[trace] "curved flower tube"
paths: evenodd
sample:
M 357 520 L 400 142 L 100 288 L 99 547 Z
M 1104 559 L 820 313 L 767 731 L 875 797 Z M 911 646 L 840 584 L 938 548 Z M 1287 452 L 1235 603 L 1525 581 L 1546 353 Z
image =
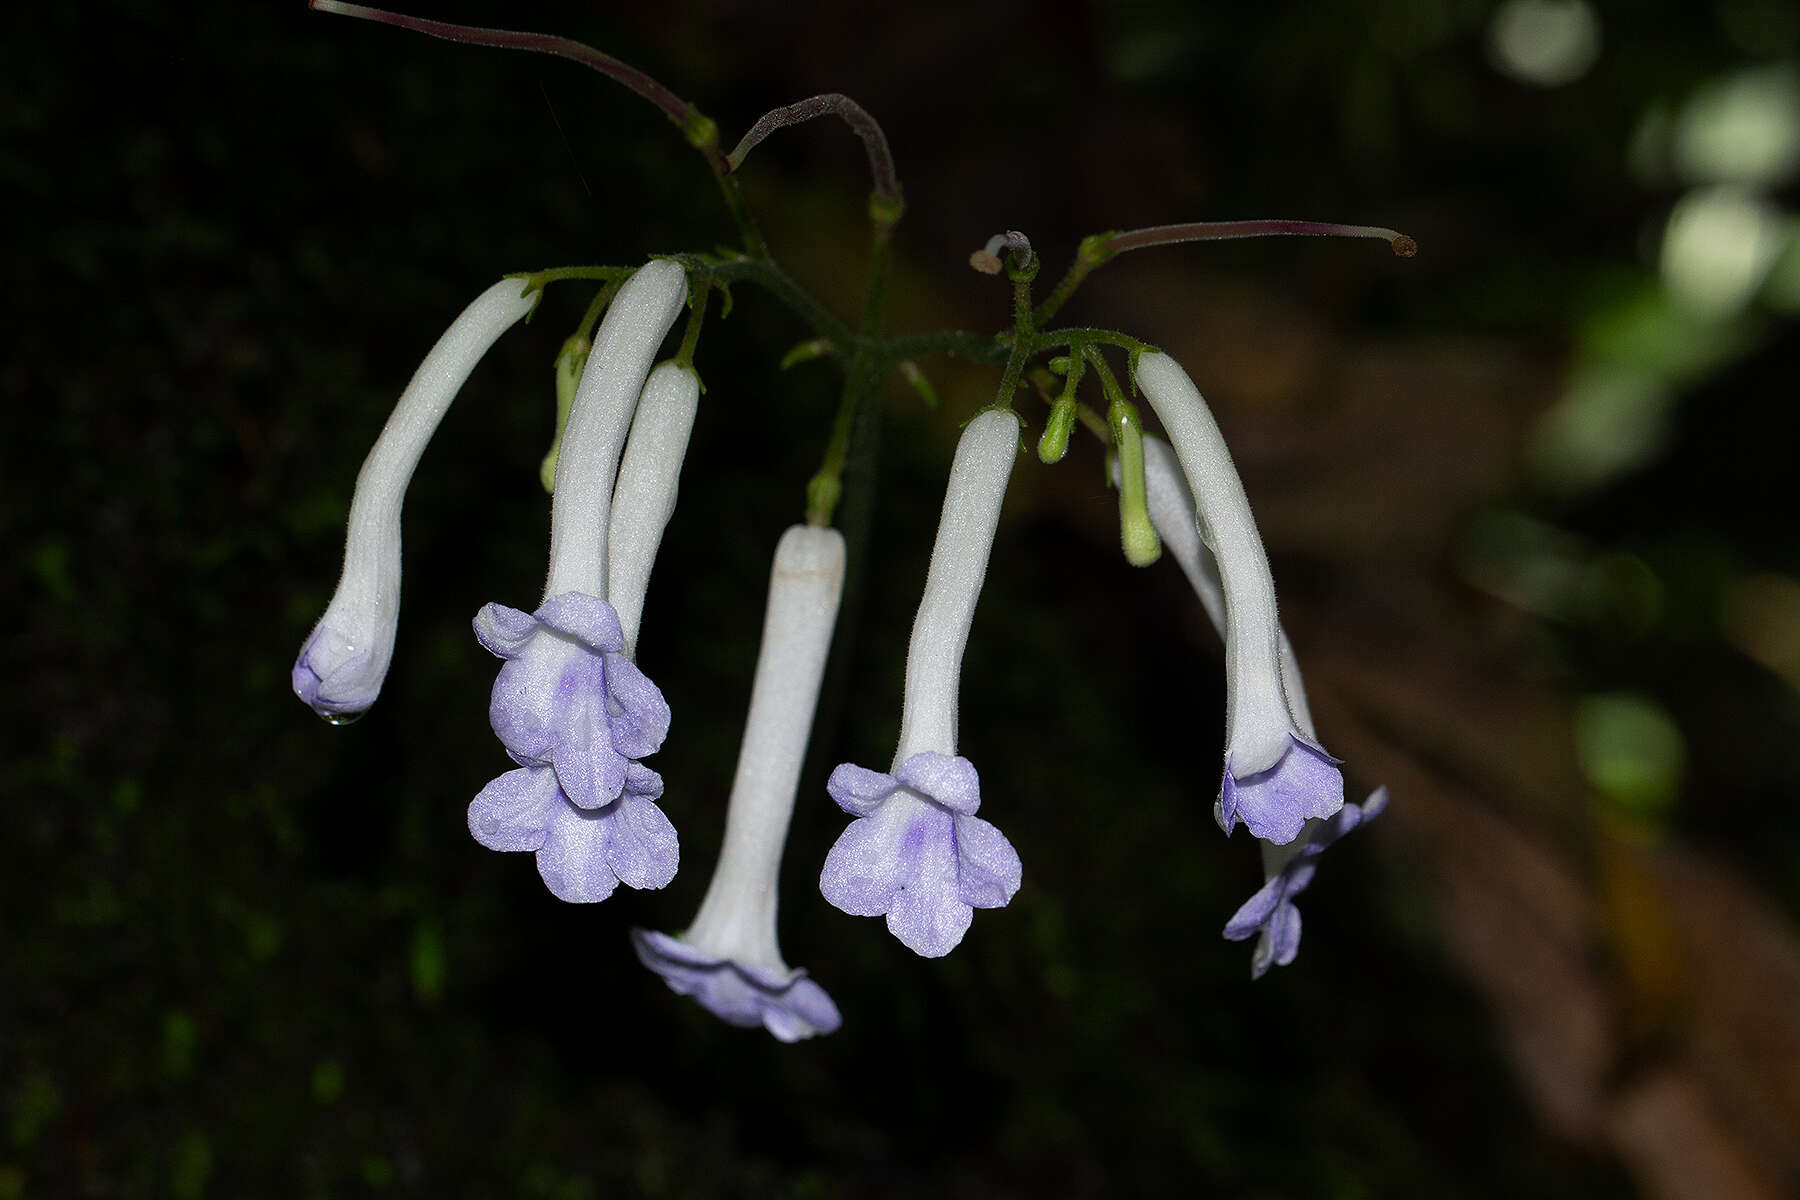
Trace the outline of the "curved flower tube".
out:
M 826 900 L 851 915 L 886 915 L 888 930 L 917 954 L 940 957 L 958 945 L 972 922 L 972 908 L 1004 907 L 1019 888 L 1023 871 L 1016 851 L 996 827 L 974 815 L 980 803 L 978 775 L 970 761 L 956 756 L 958 694 L 962 660 L 1018 442 L 1019 420 L 1009 411 L 987 410 L 968 423 L 956 452 L 926 583 L 909 646 L 899 744 L 888 774 L 844 763 L 834 770 L 827 789 L 839 806 L 856 817 L 829 851 L 819 883 Z
M 652 568 L 665 528 L 675 508 L 681 468 L 697 411 L 700 390 L 698 378 L 692 369 L 667 361 L 651 371 L 637 404 L 619 469 L 608 533 L 608 596 L 618 615 L 626 655 L 634 658 L 639 624 Z
M 1387 803 L 1387 789 L 1381 786 L 1360 805 L 1346 804 L 1334 817 L 1309 819 L 1299 835 L 1283 846 L 1259 841 L 1266 884 L 1241 906 L 1224 928 L 1223 937 L 1236 941 L 1259 935 L 1252 959 L 1252 978 L 1260 978 L 1271 965 L 1288 965 L 1297 957 L 1302 921 L 1292 899 L 1310 884 L 1319 854 L 1337 839 L 1380 813 Z M 1148 505 L 1151 520 L 1188 578 L 1213 626 L 1225 637 L 1225 603 L 1216 560 L 1200 538 L 1195 506 L 1172 449 L 1160 439 L 1146 436 L 1144 444 Z M 1314 739 L 1314 726 L 1304 684 L 1285 631 L 1278 629 L 1281 677 L 1287 706 L 1296 729 L 1308 740 Z
M 460 314 L 432 348 L 411 379 L 360 469 L 349 514 L 343 572 L 325 613 L 304 642 L 292 670 L 292 687 L 297 696 L 328 721 L 343 723 L 366 711 L 376 700 L 392 658 L 399 610 L 401 575 L 401 513 L 406 489 L 425 447 L 458 392 L 494 341 L 532 308 L 537 297 L 525 295 L 523 281 L 508 277 L 489 287 Z
M 776 931 L 779 868 L 842 590 L 845 562 L 844 540 L 835 529 L 793 526 L 781 538 L 774 557 L 762 639 L 743 740 L 728 807 L 723 845 L 714 875 L 694 921 L 681 936 L 634 929 L 633 942 L 641 962 L 662 976 L 673 991 L 689 995 L 729 1024 L 752 1027 L 760 1024 L 784 1043 L 836 1030 L 842 1022 L 836 1006 L 821 986 L 783 961 Z
M 1215 818 L 1228 835 L 1240 819 L 1256 837 L 1278 844 L 1293 842 L 1308 820 L 1331 817 L 1344 807 L 1343 780 L 1336 760 L 1296 724 L 1283 687 L 1281 643 L 1272 577 L 1247 499 L 1220 432 L 1196 386 L 1175 361 L 1162 353 L 1145 353 L 1137 363 L 1136 378 L 1164 426 L 1196 503 L 1200 534 L 1215 556 L 1224 600 L 1227 679 L 1227 729 L 1224 770 Z
M 627 656 L 618 616 L 607 600 L 607 537 L 614 479 L 627 429 L 656 352 L 686 298 L 685 272 L 675 263 L 654 260 L 627 280 L 602 321 L 573 403 L 559 458 L 552 508 L 551 560 L 545 597 L 534 614 L 490 603 L 474 620 L 478 640 L 505 661 L 497 677 L 490 705 L 490 723 L 510 755 L 523 769 L 496 778 L 469 806 L 469 826 L 477 841 L 497 850 L 536 850 L 541 875 L 558 897 L 582 903 L 604 899 L 619 881 L 635 887 L 665 887 L 679 866 L 676 833 L 654 801 L 661 793 L 661 778 L 637 761 L 659 749 L 669 727 L 669 710 L 660 692 Z

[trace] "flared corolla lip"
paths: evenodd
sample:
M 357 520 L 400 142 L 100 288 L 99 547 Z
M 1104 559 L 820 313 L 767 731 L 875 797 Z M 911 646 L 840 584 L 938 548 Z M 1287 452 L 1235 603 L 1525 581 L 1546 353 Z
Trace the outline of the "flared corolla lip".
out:
M 653 930 L 632 929 L 632 943 L 641 962 L 659 975 L 676 991 L 693 997 L 717 1017 L 739 1027 L 761 1026 L 786 1043 L 836 1031 L 841 1025 L 841 1014 L 827 992 L 802 969 L 745 964 L 728 956 L 710 954 L 677 937 Z

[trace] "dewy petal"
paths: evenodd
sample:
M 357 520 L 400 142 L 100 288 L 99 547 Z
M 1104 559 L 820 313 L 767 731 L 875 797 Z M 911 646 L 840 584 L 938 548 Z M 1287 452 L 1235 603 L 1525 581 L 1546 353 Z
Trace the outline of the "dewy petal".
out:
M 895 776 L 849 763 L 844 763 L 835 768 L 827 783 L 828 794 L 843 810 L 859 817 L 866 817 L 875 811 L 878 806 L 900 786 Z
M 612 302 L 599 326 L 572 405 L 559 454 L 552 508 L 550 567 L 545 597 L 572 591 L 607 598 L 607 541 L 615 477 L 625 437 L 656 352 L 681 309 L 687 293 L 685 272 L 676 262 L 655 259 L 631 275 Z
M 292 673 L 293 689 L 313 710 L 328 718 L 351 716 L 367 709 L 378 695 L 392 657 L 400 601 L 401 514 L 405 491 L 423 450 L 453 399 L 493 342 L 534 306 L 520 279 L 504 279 L 488 288 L 460 314 L 427 355 L 408 384 L 360 470 L 348 518 L 343 570 L 326 612 L 305 641 Z
M 1335 761 L 1315 746 L 1289 734 L 1290 749 L 1271 767 L 1251 775 L 1238 775 L 1232 757 L 1228 757 L 1221 790 L 1221 805 L 1225 831 L 1229 834 L 1240 818 L 1255 837 L 1282 846 L 1297 838 L 1308 819 L 1331 817 L 1344 807 L 1344 783 Z
M 974 766 L 967 758 L 925 751 L 914 755 L 896 768 L 894 778 L 898 783 L 922 794 L 944 807 L 958 813 L 973 814 L 980 806 L 979 778 Z
M 1022 864 L 1016 850 L 996 827 L 979 817 L 959 814 L 953 818 L 956 843 L 959 900 L 969 905 L 984 909 L 1004 907 L 1017 892 L 1022 882 Z
M 762 1026 L 781 1041 L 791 1043 L 814 1035 L 834 1032 L 841 1024 L 841 1016 L 827 993 L 802 970 L 776 971 L 744 966 L 731 959 L 704 953 L 681 939 L 654 931 L 632 930 L 632 941 L 640 961 L 663 977 L 672 991 L 692 997 L 727 1023 L 743 1027 Z
M 608 596 L 618 613 L 627 655 L 634 655 L 640 618 L 651 572 L 663 533 L 675 507 L 680 473 L 698 406 L 699 380 L 692 368 L 664 362 L 651 372 L 639 398 L 619 468 L 608 532 Z
M 509 771 L 491 781 L 469 805 L 467 819 L 470 832 L 477 842 L 490 849 L 503 852 L 536 851 L 545 843 L 556 814 L 556 807 L 565 803 L 551 771 L 540 766 Z

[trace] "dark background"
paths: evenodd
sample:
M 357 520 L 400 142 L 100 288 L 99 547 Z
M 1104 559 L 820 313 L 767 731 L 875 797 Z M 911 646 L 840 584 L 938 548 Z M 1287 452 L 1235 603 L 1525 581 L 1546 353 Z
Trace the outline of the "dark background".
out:
M 1128 569 L 1093 444 L 1052 470 L 1021 458 L 965 668 L 962 745 L 1025 865 L 1025 888 L 943 961 L 925 961 L 818 898 L 814 872 L 844 821 L 820 786 L 833 762 L 885 763 L 898 722 L 899 675 L 956 425 L 991 395 L 996 371 L 929 359 L 941 407 L 889 392 L 866 586 L 825 702 L 788 852 L 782 944 L 841 1004 L 843 1030 L 795 1048 L 717 1022 L 633 962 L 628 927 L 679 928 L 699 901 L 716 848 L 774 541 L 799 516 L 836 396 L 831 367 L 774 365 L 808 331 L 752 287 L 706 329 L 698 363 L 709 387 L 647 609 L 640 659 L 676 710 L 660 768 L 687 866 L 670 889 L 571 908 L 548 896 L 525 857 L 486 853 L 464 830 L 466 800 L 507 763 L 484 725 L 493 668 L 467 621 L 489 599 L 529 608 L 541 581 L 549 508 L 535 477 L 551 424 L 551 360 L 587 295 L 564 287 L 495 348 L 436 437 L 407 498 L 405 618 L 382 702 L 353 728 L 327 728 L 288 694 L 291 655 L 331 594 L 355 469 L 416 362 L 460 307 L 504 271 L 711 247 L 728 236 L 705 165 L 648 105 L 566 62 L 452 46 L 279 4 L 36 6 L 12 17 L 0 67 L 0 185 L 6 197 L 5 704 L 0 899 L 0 1196 L 1101 1196 L 1782 1196 L 1800 1181 L 1800 546 L 1793 534 L 1800 277 L 1791 164 L 1759 167 L 1704 105 L 1789 95 L 1800 22 L 1775 0 L 1598 5 L 1599 58 L 1554 87 L 1504 68 L 1494 5 L 1472 0 L 1247 5 L 986 3 L 923 11 L 843 5 L 515 6 L 464 0 L 425 15 L 562 32 L 640 64 L 718 120 L 727 146 L 768 106 L 844 89 L 885 122 L 906 188 L 890 329 L 998 328 L 1006 289 L 963 264 L 996 229 L 1029 232 L 1054 278 L 1082 233 L 1180 220 L 1287 215 L 1397 225 L 1423 246 L 1409 262 L 1375 244 L 1277 240 L 1135 253 L 1099 273 L 1067 312 L 1169 348 L 1213 400 L 1262 521 L 1325 743 L 1345 759 L 1353 793 L 1390 783 L 1390 815 L 1332 852 L 1309 894 L 1301 959 L 1252 986 L 1247 951 L 1216 932 L 1260 879 L 1251 845 L 1212 826 L 1223 709 L 1219 649 L 1174 566 Z M 866 245 L 864 164 L 847 132 L 826 123 L 776 135 L 743 171 L 776 255 L 840 313 L 855 309 Z M 1787 249 L 1763 285 L 1727 286 L 1755 233 L 1758 210 Z M 1715 235 L 1682 274 L 1670 223 Z M 1751 149 L 1797 136 L 1792 115 L 1752 125 Z

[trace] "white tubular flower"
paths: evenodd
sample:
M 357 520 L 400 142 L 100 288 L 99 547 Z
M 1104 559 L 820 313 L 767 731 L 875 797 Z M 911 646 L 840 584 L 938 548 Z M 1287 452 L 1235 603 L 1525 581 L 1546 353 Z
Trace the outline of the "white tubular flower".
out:
M 635 657 L 635 646 L 650 575 L 664 530 L 675 509 L 680 473 L 698 407 L 700 381 L 692 370 L 667 361 L 652 371 L 638 401 L 614 489 L 608 548 L 608 597 L 619 617 L 627 657 Z
M 1236 941 L 1258 936 L 1252 960 L 1252 978 L 1260 978 L 1271 965 L 1289 965 L 1297 955 L 1302 921 L 1292 899 L 1310 884 L 1320 853 L 1343 835 L 1379 814 L 1387 803 L 1386 787 L 1376 789 L 1361 805 L 1347 803 L 1333 817 L 1308 819 L 1299 835 L 1283 845 L 1259 840 L 1265 885 L 1238 909 L 1223 931 L 1225 938 Z M 1223 639 L 1226 635 L 1226 608 L 1216 559 L 1200 538 L 1195 506 L 1172 449 L 1159 438 L 1144 438 L 1148 506 L 1152 522 L 1191 583 L 1209 619 Z M 1317 742 L 1304 684 L 1285 631 L 1278 629 L 1280 670 L 1287 707 L 1298 734 L 1309 742 Z
M 973 815 L 980 804 L 979 781 L 972 762 L 956 755 L 958 695 L 962 660 L 1018 442 L 1019 421 L 1010 411 L 988 410 L 970 421 L 957 448 L 927 579 L 909 646 L 899 744 L 889 773 L 845 763 L 834 769 L 827 788 L 839 806 L 856 817 L 828 853 L 819 884 L 826 900 L 851 915 L 886 915 L 889 931 L 922 957 L 940 957 L 958 945 L 972 922 L 972 908 L 1004 907 L 1019 888 L 1023 871 L 1016 851 L 995 826 Z
M 782 959 L 776 933 L 779 868 L 842 590 L 845 566 L 844 540 L 837 530 L 796 525 L 785 532 L 775 553 L 760 652 L 728 810 L 722 850 L 710 885 L 693 923 L 680 937 L 634 929 L 632 938 L 640 959 L 679 993 L 691 995 L 715 1015 L 736 1026 L 763 1026 L 785 1043 L 837 1029 L 839 1012 L 823 988 Z
M 564 434 L 553 497 L 550 565 L 544 600 L 566 592 L 580 592 L 608 600 L 608 536 L 614 484 L 625 439 L 654 357 L 687 297 L 686 274 L 676 262 L 654 259 L 631 276 L 611 304 L 596 334 Z
M 304 643 L 292 671 L 292 690 L 316 712 L 332 723 L 343 723 L 365 712 L 376 700 L 393 654 L 401 592 L 401 514 L 406 489 L 425 446 L 460 389 L 493 342 L 536 304 L 519 278 L 507 278 L 489 287 L 456 318 L 418 367 L 361 468 L 349 514 L 343 571 L 327 610 Z
M 673 262 L 652 261 L 625 282 L 602 321 L 572 406 L 560 453 L 552 509 L 551 556 L 546 596 L 533 614 L 494 603 L 484 607 L 473 622 L 478 640 L 504 661 L 491 694 L 489 722 L 518 768 L 495 778 L 471 803 L 467 819 L 475 840 L 497 851 L 535 851 L 540 874 L 555 896 L 571 902 L 603 901 L 620 882 L 639 888 L 665 887 L 678 870 L 677 833 L 655 802 L 663 790 L 661 777 L 639 761 L 660 749 L 670 724 L 670 710 L 660 691 L 627 656 L 617 615 L 607 600 L 607 535 L 615 474 L 628 428 L 652 361 L 686 298 L 685 272 Z
M 1137 362 L 1136 379 L 1163 424 L 1196 503 L 1199 533 L 1215 558 L 1224 600 L 1227 689 L 1227 735 L 1221 793 L 1214 815 L 1228 834 L 1240 818 L 1256 837 L 1278 844 L 1294 842 L 1309 819 L 1332 817 L 1344 807 L 1343 780 L 1337 763 L 1294 718 L 1283 684 L 1281 635 L 1269 565 L 1242 486 L 1218 427 L 1194 383 L 1174 360 L 1161 353 L 1145 353 Z

